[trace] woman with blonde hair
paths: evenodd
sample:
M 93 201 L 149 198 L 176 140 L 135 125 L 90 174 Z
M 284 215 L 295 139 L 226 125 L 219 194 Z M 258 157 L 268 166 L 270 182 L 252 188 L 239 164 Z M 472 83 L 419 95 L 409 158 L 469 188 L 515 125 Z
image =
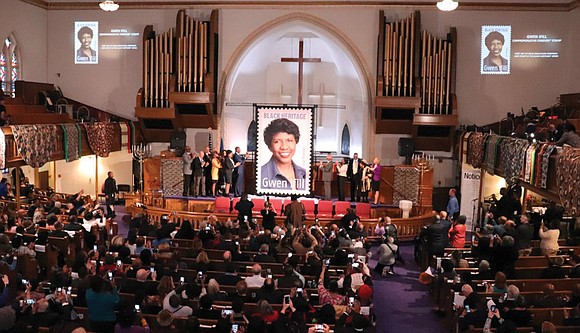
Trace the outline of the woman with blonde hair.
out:
M 204 272 L 208 271 L 210 261 L 208 256 L 206 252 L 202 250 L 203 251 L 200 251 L 196 258 L 195 263 L 194 263 L 192 268 L 199 272 Z

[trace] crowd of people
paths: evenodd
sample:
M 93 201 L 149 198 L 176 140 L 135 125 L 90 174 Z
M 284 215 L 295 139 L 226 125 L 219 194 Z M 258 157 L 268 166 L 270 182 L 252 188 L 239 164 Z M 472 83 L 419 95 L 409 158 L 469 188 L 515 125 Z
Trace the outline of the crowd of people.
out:
M 103 209 L 86 202 L 81 192 L 64 199 L 50 198 L 43 202 L 35 199 L 28 210 L 11 211 L 4 207 L 1 226 L 0 249 L 5 255 L 0 264 L 2 278 L 0 298 L 0 332 L 35 332 L 40 327 L 51 327 L 53 332 L 80 332 L 83 328 L 91 332 L 200 332 L 200 321 L 214 320 L 218 332 L 244 331 L 249 332 L 328 332 L 331 328 L 337 332 L 366 332 L 374 330 L 371 307 L 373 284 L 368 264 L 370 244 L 367 240 L 367 230 L 352 208 L 342 219 L 324 226 L 317 223 L 310 227 L 292 224 L 264 226 L 246 218 L 218 220 L 213 214 L 200 221 L 182 221 L 178 226 L 165 215 L 159 222 L 141 214 L 126 220 L 130 226 L 127 238 L 114 234 L 106 243 L 100 242 L 92 231 L 105 226 Z M 65 252 L 59 256 L 58 266 L 41 268 L 38 275 L 28 280 L 15 270 L 17 263 L 23 256 L 36 257 L 48 245 L 47 237 L 70 237 L 76 232 L 83 233 L 84 247 L 75 253 L 72 260 Z M 384 274 L 392 273 L 397 250 L 395 226 L 386 218 L 375 226 L 375 234 L 384 236 L 386 246 L 381 246 L 376 254 L 379 260 L 376 270 Z M 189 239 L 192 243 L 186 256 L 175 250 L 179 239 Z M 282 265 L 282 274 L 272 274 L 266 267 L 274 262 Z M 221 260 L 209 260 L 208 253 L 214 250 L 224 251 Z M 257 313 L 244 313 L 244 304 L 256 304 Z M 250 277 L 242 274 L 248 262 L 252 263 Z M 87 307 L 88 315 L 83 322 L 78 310 Z
M 541 272 L 541 279 L 580 278 L 580 258 L 577 254 L 571 255 L 567 260 L 559 254 L 558 240 L 560 235 L 559 223 L 562 218 L 562 210 L 555 205 L 547 210 L 537 228 L 530 222 L 529 216 L 523 214 L 510 219 L 503 215 L 496 218 L 492 212 L 488 212 L 473 237 L 469 256 L 472 264 L 463 258 L 463 253 L 460 249 L 465 248 L 465 216 L 459 215 L 450 222 L 447 218 L 447 212 L 434 213 L 434 222 L 424 228 L 420 236 L 419 251 L 426 251 L 428 258 L 437 257 L 437 267 L 433 267 L 436 273 L 431 283 L 437 305 L 434 310 L 439 315 L 445 315 L 446 304 L 443 285 L 452 280 L 454 284 L 463 283 L 460 294 L 465 300 L 454 306 L 459 316 L 458 323 L 459 331 L 463 332 L 468 331 L 470 326 L 484 328 L 484 332 L 491 332 L 490 328 L 496 328 L 500 332 L 516 332 L 517 327 L 534 327 L 530 307 L 543 308 L 573 307 L 566 315 L 564 324 L 574 326 L 580 325 L 580 283 L 570 290 L 571 296 L 554 293 L 554 284 L 550 281 L 546 282 L 542 295 L 531 300 L 522 295 L 516 285 L 508 284 L 508 280 L 516 278 L 516 262 L 519 258 L 531 255 L 533 239 L 539 239 L 541 255 L 546 256 L 548 264 Z M 555 332 L 555 326 L 551 323 L 545 323 L 535 332 Z M 477 293 L 478 287 L 474 281 L 493 281 L 484 283 L 485 289 Z M 492 293 L 501 296 L 490 299 L 480 292 Z M 457 249 L 448 256 L 444 253 L 444 249 L 449 247 Z M 425 284 L 431 281 L 426 271 L 421 279 Z M 566 261 L 572 268 L 563 269 Z M 478 270 L 469 270 L 470 267 Z

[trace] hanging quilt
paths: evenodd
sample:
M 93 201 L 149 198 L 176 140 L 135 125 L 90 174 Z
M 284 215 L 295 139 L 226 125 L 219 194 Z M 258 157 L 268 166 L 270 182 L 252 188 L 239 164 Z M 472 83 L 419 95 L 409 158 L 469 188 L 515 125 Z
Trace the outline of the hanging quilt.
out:
M 545 147 L 539 156 L 539 160 L 535 162 L 539 166 L 538 169 L 539 169 L 536 175 L 536 179 L 535 183 L 537 187 L 547 188 L 547 182 L 549 167 L 549 158 L 552 153 L 557 146 L 553 144 L 544 144 Z
M 108 157 L 111 150 L 113 134 L 114 134 L 114 128 L 112 123 L 106 122 L 98 122 L 96 123 L 84 123 L 87 133 L 87 137 L 89 142 L 89 146 L 96 155 L 100 157 Z
M 567 213 L 571 215 L 575 215 L 579 212 L 580 204 L 580 149 L 567 147 L 564 147 L 558 157 L 556 166 L 557 184 L 560 200 Z
M 485 141 L 488 135 L 480 132 L 475 132 L 470 135 L 468 140 L 469 142 L 468 146 L 468 150 L 467 163 L 471 165 L 475 168 L 480 168 L 483 161 L 485 146 Z
M 521 176 L 526 151 L 529 145 L 527 140 L 512 138 L 505 138 L 501 143 L 501 155 L 500 157 L 503 168 L 503 175 L 509 185 L 515 185 L 517 181 Z
M 394 181 L 393 204 L 398 205 L 400 200 L 411 200 L 414 204 L 418 204 L 418 194 L 420 182 L 420 174 L 419 170 L 413 167 L 405 166 L 395 166 L 394 173 Z
M 6 154 L 6 149 L 5 136 L 2 130 L 0 128 L 0 169 L 4 169 L 5 168 Z
M 36 125 L 15 125 L 11 126 L 19 154 L 23 159 L 25 163 L 32 167 L 40 167 L 50 160 L 51 157 L 56 148 L 56 142 L 57 138 L 56 133 L 57 125 L 39 124 Z
M 135 143 L 135 133 L 134 124 L 131 122 L 120 122 L 119 124 L 121 131 L 121 150 L 127 149 L 127 153 L 132 153 L 132 148 Z
M 537 150 L 538 146 L 537 144 L 530 144 L 525 153 L 525 157 L 523 165 L 523 169 L 522 169 L 524 177 L 523 177 L 525 182 L 532 183 L 532 180 L 534 176 L 534 170 L 536 155 Z
M 498 148 L 500 143 L 501 143 L 502 137 L 498 135 L 492 134 L 486 142 L 485 157 L 483 164 L 483 168 L 489 173 L 493 176 L 495 173 L 495 169 L 498 152 Z
M 63 131 L 64 135 L 63 142 L 65 158 L 66 161 L 69 162 L 79 159 L 81 155 L 81 133 L 80 129 L 77 124 L 61 124 Z

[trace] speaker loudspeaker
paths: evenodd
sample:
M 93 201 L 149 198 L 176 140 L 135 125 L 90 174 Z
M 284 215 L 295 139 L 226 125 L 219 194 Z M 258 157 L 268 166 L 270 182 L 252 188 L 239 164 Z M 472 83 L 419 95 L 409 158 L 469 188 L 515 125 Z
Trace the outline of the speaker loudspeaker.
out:
M 414 143 L 413 138 L 399 138 L 398 143 L 398 155 L 403 157 L 404 156 L 411 156 L 414 152 L 415 148 L 414 147 Z
M 171 135 L 170 145 L 170 149 L 175 149 L 177 157 L 178 156 L 182 156 L 185 151 L 186 136 L 186 132 L 184 131 L 173 131 Z

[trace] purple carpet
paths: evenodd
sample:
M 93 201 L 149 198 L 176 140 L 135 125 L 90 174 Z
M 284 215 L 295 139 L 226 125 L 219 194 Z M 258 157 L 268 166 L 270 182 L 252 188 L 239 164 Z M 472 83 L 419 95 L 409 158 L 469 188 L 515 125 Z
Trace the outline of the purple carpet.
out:
M 445 331 L 442 319 L 433 314 L 433 304 L 427 292 L 428 288 L 418 282 L 419 268 L 413 259 L 414 245 L 408 242 L 401 245 L 401 253 L 407 263 L 403 267 L 399 262 L 395 268 L 395 275 L 391 275 L 384 278 L 373 272 L 374 292 L 373 298 L 374 312 L 377 319 L 377 332 L 389 332 L 408 333 L 415 332 L 444 333 Z M 376 260 L 372 259 L 369 267 L 375 268 Z M 371 249 L 376 252 L 376 248 Z

